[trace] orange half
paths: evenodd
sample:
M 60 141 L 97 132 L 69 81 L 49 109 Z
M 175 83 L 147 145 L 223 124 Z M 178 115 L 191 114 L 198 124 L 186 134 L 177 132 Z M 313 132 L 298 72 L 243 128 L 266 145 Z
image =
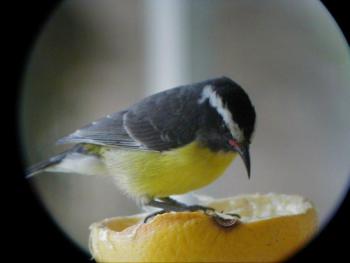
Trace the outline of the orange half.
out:
M 91 226 L 90 243 L 90 251 L 97 262 L 274 262 L 284 260 L 306 244 L 317 230 L 317 216 L 313 205 L 303 197 L 295 195 L 271 194 L 256 194 L 239 196 L 217 200 L 213 200 L 202 203 L 202 205 L 209 206 L 226 213 L 236 213 L 241 215 L 240 223 L 229 228 L 220 227 L 213 219 L 201 212 L 175 212 L 158 215 L 147 223 L 143 223 L 144 214 L 125 217 L 118 217 L 104 220 Z

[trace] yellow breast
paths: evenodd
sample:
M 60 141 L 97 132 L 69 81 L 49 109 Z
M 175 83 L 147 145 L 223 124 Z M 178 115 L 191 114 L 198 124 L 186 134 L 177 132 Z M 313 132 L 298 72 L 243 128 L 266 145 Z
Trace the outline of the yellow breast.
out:
M 106 150 L 103 155 L 107 167 L 112 175 L 116 178 L 118 186 L 128 194 L 135 197 L 140 197 L 144 196 L 153 197 L 165 197 L 170 195 L 181 194 L 200 188 L 209 184 L 221 175 L 235 157 L 234 153 L 213 152 L 206 148 L 202 147 L 195 142 L 178 149 L 164 152 L 157 152 L 111 149 Z

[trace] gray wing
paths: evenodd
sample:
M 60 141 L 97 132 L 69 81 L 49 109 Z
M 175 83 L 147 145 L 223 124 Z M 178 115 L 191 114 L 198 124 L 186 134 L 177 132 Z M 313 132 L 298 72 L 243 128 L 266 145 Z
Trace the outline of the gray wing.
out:
M 59 140 L 58 143 L 87 143 L 137 149 L 160 151 L 164 151 L 182 146 L 188 144 L 195 138 L 200 116 L 200 110 L 197 102 L 201 91 L 201 87 L 187 86 L 183 86 L 162 92 L 146 98 L 137 104 L 124 111 L 115 113 L 90 124 L 78 130 L 72 134 Z
M 95 121 L 77 130 L 73 133 L 67 136 L 62 138 L 57 141 L 58 144 L 79 143 L 88 143 L 102 145 L 107 145 L 122 146 L 130 148 L 138 148 L 143 147 L 132 138 L 124 128 L 123 120 L 123 116 L 128 112 L 123 111 L 121 112 L 117 112 Z

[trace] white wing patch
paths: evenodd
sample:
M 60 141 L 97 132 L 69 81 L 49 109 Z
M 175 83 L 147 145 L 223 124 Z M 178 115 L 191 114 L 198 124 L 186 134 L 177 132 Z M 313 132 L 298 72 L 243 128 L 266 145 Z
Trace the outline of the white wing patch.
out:
M 216 110 L 223 119 L 225 123 L 230 131 L 233 137 L 234 138 L 240 142 L 244 140 L 243 135 L 237 123 L 233 121 L 232 115 L 230 111 L 225 106 L 220 96 L 214 91 L 212 86 L 210 85 L 206 85 L 203 90 L 200 98 L 198 101 L 199 104 L 203 103 L 208 99 L 211 106 L 216 109 Z
M 96 156 L 77 153 L 70 153 L 59 163 L 57 165 L 51 166 L 44 170 L 51 172 L 74 173 L 86 175 L 107 175 L 109 174 L 103 162 L 98 158 Z

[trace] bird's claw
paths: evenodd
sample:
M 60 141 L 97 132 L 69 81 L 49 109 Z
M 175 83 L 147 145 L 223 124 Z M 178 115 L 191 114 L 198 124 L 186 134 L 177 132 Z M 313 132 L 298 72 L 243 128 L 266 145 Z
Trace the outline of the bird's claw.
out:
M 146 216 L 144 220 L 143 219 L 143 223 L 146 223 L 151 219 L 158 215 L 159 215 L 169 212 L 165 210 L 160 210 L 158 211 L 157 211 Z

